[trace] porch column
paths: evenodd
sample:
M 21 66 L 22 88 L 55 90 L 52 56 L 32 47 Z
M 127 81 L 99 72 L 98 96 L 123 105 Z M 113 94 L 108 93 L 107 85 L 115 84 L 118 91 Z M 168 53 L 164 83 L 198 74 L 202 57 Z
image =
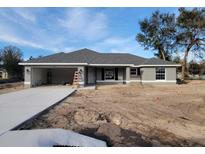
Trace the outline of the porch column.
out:
M 130 67 L 126 67 L 126 71 L 125 76 L 126 83 L 130 83 Z
M 26 88 L 30 88 L 31 86 L 31 80 L 32 72 L 30 71 L 32 71 L 31 67 L 25 66 L 24 69 L 24 85 Z
M 81 73 L 80 76 L 81 74 L 80 78 L 80 82 L 79 80 L 80 87 L 84 87 L 85 83 L 85 67 L 84 66 L 79 66 L 77 69 L 79 70 L 77 71 Z

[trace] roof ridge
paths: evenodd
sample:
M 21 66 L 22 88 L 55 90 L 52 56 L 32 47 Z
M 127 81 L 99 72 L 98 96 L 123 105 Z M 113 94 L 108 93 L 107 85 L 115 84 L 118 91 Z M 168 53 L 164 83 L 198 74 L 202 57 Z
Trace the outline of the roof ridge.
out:
M 34 58 L 30 60 L 26 60 L 26 62 L 30 62 L 31 61 L 40 59 L 45 58 L 51 57 L 55 55 L 66 54 L 63 52 L 60 52 L 52 54 L 45 56 L 37 57 L 36 59 L 34 56 Z
M 99 52 L 86 48 L 81 48 L 83 49 L 80 49 L 66 53 L 66 54 L 70 54 L 78 52 L 86 52 L 86 51 L 94 53 L 98 53 L 99 55 Z
M 128 55 L 133 56 L 144 59 L 149 59 L 147 58 L 143 58 L 145 57 L 138 56 L 134 54 L 128 53 L 99 53 L 102 54 L 112 54 L 121 55 L 119 54 L 124 55 Z

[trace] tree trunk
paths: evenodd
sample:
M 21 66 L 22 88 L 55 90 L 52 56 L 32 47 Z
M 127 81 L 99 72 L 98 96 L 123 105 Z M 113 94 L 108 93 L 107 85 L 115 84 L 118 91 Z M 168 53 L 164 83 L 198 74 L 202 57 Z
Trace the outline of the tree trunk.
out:
M 164 61 L 166 60 L 165 56 L 164 51 L 163 49 L 159 49 L 160 53 L 161 56 Z
M 187 64 L 187 58 L 190 50 L 194 44 L 193 40 L 187 47 L 185 51 L 185 52 L 182 65 L 182 80 L 184 81 L 185 80 L 185 76 Z
M 182 68 L 182 78 L 183 82 L 185 79 L 185 75 L 187 63 L 187 59 L 189 51 L 189 49 L 186 49 L 185 54 L 183 59 Z
M 163 60 L 165 61 L 166 59 L 165 60 L 165 55 L 163 51 L 161 52 Z

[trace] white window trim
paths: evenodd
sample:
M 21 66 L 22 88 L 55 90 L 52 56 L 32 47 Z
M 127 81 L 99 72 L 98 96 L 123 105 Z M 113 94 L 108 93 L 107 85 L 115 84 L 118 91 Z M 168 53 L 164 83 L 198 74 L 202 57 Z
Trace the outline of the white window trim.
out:
M 116 82 L 114 83 L 120 83 L 126 81 L 124 80 L 96 80 L 97 83 L 107 83 L 105 82 L 110 83 L 114 82 L 112 83 Z
M 155 69 L 155 80 L 159 82 L 160 81 L 166 81 L 166 68 L 164 66 L 160 66 L 160 67 L 164 67 L 165 71 L 164 76 L 165 74 L 165 78 L 160 80 L 161 79 L 156 79 L 156 76 L 157 74 L 156 70 L 157 66 Z
M 18 63 L 19 65 L 23 65 L 36 66 L 41 65 L 39 66 L 51 65 L 55 66 L 56 64 L 56 66 L 63 65 L 68 65 L 68 66 L 72 65 L 70 66 L 75 65 L 88 65 L 88 63 Z
M 134 67 L 136 65 L 132 64 L 87 64 L 90 66 L 127 66 Z
M 137 79 L 139 80 L 128 80 L 131 82 L 141 82 L 141 80 Z
M 162 64 L 157 64 L 155 65 L 136 65 L 133 67 L 152 67 L 153 66 L 158 67 L 162 66 L 160 67 L 166 67 L 177 66 L 175 67 L 183 66 L 180 64 L 166 64 L 168 65 L 164 64 L 160 65 Z
M 146 83 L 161 83 L 159 82 L 163 83 L 167 83 L 165 82 L 170 83 L 168 82 L 172 83 L 176 83 L 176 80 L 142 80 L 142 84 L 143 82 Z
M 27 65 L 29 66 L 36 65 L 34 66 L 39 65 L 44 65 L 42 66 L 47 65 L 55 65 L 53 66 L 58 65 L 81 65 L 96 66 L 123 66 L 138 67 L 150 67 L 155 66 L 153 67 L 160 66 L 165 66 L 170 67 L 172 66 L 179 67 L 183 65 L 179 64 L 166 64 L 168 65 L 164 64 L 160 65 L 161 64 L 151 65 L 142 65 L 126 64 L 96 64 L 80 63 L 25 63 L 27 62 L 23 63 L 21 62 L 17 64 L 22 65 Z

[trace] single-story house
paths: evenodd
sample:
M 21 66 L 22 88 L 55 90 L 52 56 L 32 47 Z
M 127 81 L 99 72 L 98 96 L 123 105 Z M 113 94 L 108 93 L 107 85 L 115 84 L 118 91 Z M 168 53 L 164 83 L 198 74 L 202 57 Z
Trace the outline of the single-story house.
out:
M 125 83 L 137 82 L 146 83 L 172 83 L 176 84 L 176 67 L 179 67 L 180 65 L 175 63 L 154 58 L 149 59 L 140 57 L 132 54 L 126 53 L 100 53 L 86 48 L 75 51 L 67 53 L 62 52 L 47 56 L 31 60 L 26 61 L 18 64 L 25 66 L 25 85 L 31 87 L 38 86 L 44 84 L 64 84 L 68 83 L 72 85 L 75 71 L 80 72 L 81 77 L 78 83 L 82 86 L 94 84 L 102 84 Z
M 0 67 L 0 79 L 8 79 L 8 72 L 6 71 L 7 70 Z

